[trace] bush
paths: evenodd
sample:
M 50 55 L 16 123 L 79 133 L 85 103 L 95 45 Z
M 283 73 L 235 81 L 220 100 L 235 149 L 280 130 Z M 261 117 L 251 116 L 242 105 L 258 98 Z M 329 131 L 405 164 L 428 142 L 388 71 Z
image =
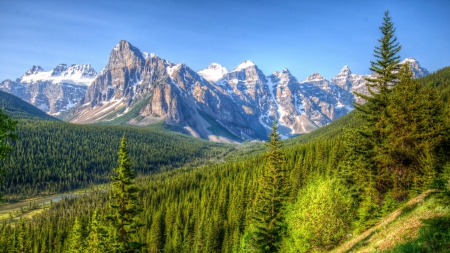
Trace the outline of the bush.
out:
M 284 250 L 288 252 L 327 251 L 340 242 L 350 230 L 350 226 L 353 212 L 352 207 L 352 199 L 347 188 L 340 184 L 338 180 L 334 179 L 322 179 L 312 182 L 299 192 L 296 203 L 289 209 L 287 216 L 288 230 L 289 238 L 285 239 Z

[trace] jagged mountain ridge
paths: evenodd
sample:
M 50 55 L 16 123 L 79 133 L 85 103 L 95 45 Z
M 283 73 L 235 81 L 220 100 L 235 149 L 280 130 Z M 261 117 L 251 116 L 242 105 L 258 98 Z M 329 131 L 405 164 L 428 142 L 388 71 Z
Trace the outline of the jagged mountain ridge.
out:
M 86 92 L 87 88 L 97 76 L 97 73 L 90 64 L 78 65 L 73 64 L 69 66 L 65 64 L 60 64 L 50 71 L 45 71 L 39 66 L 33 66 L 20 78 L 18 78 L 14 81 L 8 79 L 0 83 L 0 89 L 16 96 L 26 101 L 47 113 L 51 115 L 57 115 L 64 111 L 68 110 L 76 104 Z
M 252 126 L 253 122 L 243 115 L 240 108 L 227 97 L 220 93 L 216 87 L 184 64 L 174 64 L 155 55 L 144 54 L 127 42 L 122 40 L 111 52 L 108 64 L 91 85 L 84 96 L 71 112 L 71 122 L 80 123 L 108 122 L 112 120 L 120 120 L 125 117 L 128 124 L 144 125 L 162 121 L 177 127 L 194 136 L 208 139 L 221 141 L 226 134 L 226 139 L 232 139 L 236 140 L 262 138 L 261 132 L 265 132 L 261 125 Z
M 216 62 L 197 73 L 183 63 L 174 64 L 153 54 L 143 52 L 126 41 L 121 41 L 111 50 L 109 62 L 99 74 L 84 65 L 59 65 L 50 72 L 45 72 L 38 66 L 34 66 L 21 78 L 15 81 L 6 80 L 1 84 L 0 88 L 9 91 L 23 93 L 22 99 L 27 100 L 45 109 L 41 104 L 52 104 L 48 97 L 61 99 L 61 86 L 57 80 L 68 80 L 65 87 L 79 85 L 72 80 L 89 79 L 90 82 L 80 83 L 81 90 L 76 98 L 71 97 L 67 106 L 55 106 L 46 112 L 56 114 L 64 110 L 65 119 L 75 123 L 93 123 L 147 125 L 162 121 L 174 126 L 181 131 L 194 136 L 215 141 L 241 141 L 245 139 L 265 139 L 274 119 L 279 122 L 279 129 L 284 138 L 294 135 L 308 132 L 325 125 L 353 110 L 354 92 L 366 93 L 365 79 L 368 75 L 356 75 L 346 66 L 329 81 L 316 72 L 300 83 L 287 69 L 266 76 L 252 61 L 245 61 L 231 71 Z M 428 74 L 414 58 L 407 58 L 404 62 L 408 61 L 417 77 Z M 38 103 L 39 99 L 43 100 L 48 99 L 48 103 Z M 52 95 L 51 87 L 55 87 L 53 92 L 58 95 Z M 64 94 L 74 94 L 73 90 Z M 47 81 L 43 81 L 44 72 Z M 38 90 L 37 94 L 29 91 Z

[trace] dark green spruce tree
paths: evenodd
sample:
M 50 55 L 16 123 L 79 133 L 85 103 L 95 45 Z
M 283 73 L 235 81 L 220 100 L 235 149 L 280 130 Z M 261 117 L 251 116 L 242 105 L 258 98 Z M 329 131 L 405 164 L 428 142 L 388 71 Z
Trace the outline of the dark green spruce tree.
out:
M 446 134 L 445 115 L 444 105 L 434 88 L 430 86 L 422 86 L 419 80 L 413 78 L 413 74 L 408 64 L 404 64 L 399 71 L 398 76 L 399 82 L 392 90 L 390 98 L 390 103 L 387 109 L 389 117 L 385 118 L 386 130 L 386 139 L 384 143 L 382 157 L 390 171 L 392 187 L 391 192 L 394 198 L 401 199 L 407 197 L 414 186 L 419 188 L 414 190 L 424 190 L 432 187 L 433 182 L 437 179 L 438 174 L 445 164 L 444 147 Z
M 378 216 L 377 206 L 381 205 L 383 198 L 383 194 L 389 191 L 392 186 L 391 180 L 391 171 L 385 159 L 385 142 L 388 134 L 385 120 L 388 116 L 387 108 L 390 103 L 390 96 L 392 89 L 398 82 L 398 74 L 400 57 L 398 54 L 401 48 L 395 36 L 395 30 L 394 25 L 388 11 L 386 11 L 383 19 L 383 23 L 380 29 L 382 36 L 378 41 L 380 44 L 374 48 L 374 55 L 376 60 L 372 61 L 370 70 L 374 72 L 375 78 L 367 78 L 366 84 L 369 94 L 355 93 L 358 96 L 364 99 L 366 103 L 360 104 L 355 103 L 356 115 L 361 118 L 362 123 L 358 128 L 349 130 L 345 133 L 345 142 L 348 149 L 348 162 L 346 170 L 352 181 L 350 185 L 356 186 L 355 190 L 360 196 L 360 208 L 358 212 L 360 218 L 361 226 L 368 225 L 367 221 L 372 220 Z
M 76 253 L 83 252 L 85 248 L 85 242 L 83 236 L 83 230 L 80 222 L 78 218 L 76 218 L 72 230 L 69 235 L 68 243 L 67 248 L 67 252 L 74 253 Z
M 283 235 L 286 227 L 284 223 L 285 209 L 285 205 L 288 199 L 290 189 L 286 171 L 283 165 L 285 162 L 285 157 L 280 150 L 282 146 L 280 135 L 278 132 L 276 123 L 274 123 L 269 137 L 269 141 L 266 145 L 269 149 L 266 154 L 267 161 L 259 180 L 259 189 L 256 195 L 254 213 L 251 218 L 250 231 L 246 236 L 247 244 L 245 251 L 256 252 L 279 252 Z
M 119 156 L 118 162 L 120 166 L 114 170 L 116 175 L 111 177 L 112 193 L 110 206 L 114 213 L 107 218 L 111 221 L 114 241 L 113 243 L 114 252 L 140 252 L 143 246 L 137 239 L 137 230 L 141 225 L 137 219 L 137 216 L 141 211 L 138 205 L 138 194 L 140 190 L 136 185 L 134 181 L 136 176 L 131 163 L 126 145 L 125 134 L 122 138 L 118 154 Z

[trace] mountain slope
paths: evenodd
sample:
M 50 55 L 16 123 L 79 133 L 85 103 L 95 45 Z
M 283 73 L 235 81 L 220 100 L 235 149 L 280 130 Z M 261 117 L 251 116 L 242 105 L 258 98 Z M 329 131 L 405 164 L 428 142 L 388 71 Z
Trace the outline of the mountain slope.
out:
M 34 119 L 49 120 L 57 120 L 57 119 L 49 115 L 30 104 L 15 96 L 4 91 L 0 91 L 0 108 L 2 108 L 4 112 L 14 119 L 31 119 L 36 120 Z

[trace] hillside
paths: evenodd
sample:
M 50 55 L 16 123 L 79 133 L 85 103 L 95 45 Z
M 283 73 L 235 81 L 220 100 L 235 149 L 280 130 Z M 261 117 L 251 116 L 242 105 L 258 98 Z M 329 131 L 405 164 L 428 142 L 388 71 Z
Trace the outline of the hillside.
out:
M 448 204 L 442 203 L 442 197 L 435 191 L 430 190 L 413 198 L 393 212 L 383 217 L 379 223 L 360 234 L 352 235 L 351 239 L 334 249 L 331 253 L 358 252 L 407 252 L 411 253 L 416 252 L 450 252 L 450 212 Z
M 445 103 L 449 103 L 448 102 L 450 98 L 450 67 L 445 67 L 435 72 L 428 76 L 419 79 L 423 85 L 428 85 L 430 84 L 434 86 L 438 91 L 441 97 Z
M 97 183 L 106 182 L 115 163 L 116 151 L 120 137 L 125 132 L 129 141 L 130 155 L 140 176 L 137 183 L 141 191 L 139 202 L 144 208 L 138 219 L 144 223 L 139 230 L 140 238 L 148 244 L 150 250 L 169 252 L 238 252 L 246 235 L 262 171 L 267 162 L 262 153 L 266 150 L 262 143 L 245 143 L 238 147 L 214 144 L 175 133 L 166 132 L 152 128 L 115 126 L 83 126 L 61 123 L 23 121 L 18 129 L 24 141 L 17 143 L 18 153 L 12 155 L 10 167 L 18 163 L 12 161 L 22 159 L 20 170 L 11 174 L 11 182 L 18 183 L 9 185 L 5 189 L 11 189 L 10 196 L 34 196 L 42 186 L 47 193 L 68 190 Z M 407 236 L 403 243 L 421 239 L 414 236 L 419 232 L 418 218 L 439 218 L 435 215 L 446 215 L 445 206 L 439 207 L 430 202 L 422 207 L 401 203 L 395 201 L 373 209 L 377 214 L 373 220 L 358 225 L 357 206 L 359 202 L 357 185 L 350 181 L 345 165 L 346 151 L 343 137 L 344 129 L 358 126 L 358 119 L 351 113 L 315 132 L 284 141 L 283 153 L 286 157 L 284 167 L 287 171 L 291 187 L 289 191 L 293 206 L 301 204 L 314 220 L 320 221 L 330 216 L 346 220 L 342 229 L 332 233 L 338 236 L 331 241 L 311 240 L 318 251 L 327 252 L 334 248 L 344 253 L 352 249 L 371 251 L 375 247 L 395 250 L 395 245 L 388 239 L 390 235 Z M 24 223 L 24 229 L 30 238 L 37 238 L 29 242 L 40 249 L 53 238 L 66 238 L 77 218 L 86 230 L 94 207 L 102 217 L 109 214 L 108 199 L 109 191 L 102 190 L 63 200 L 51 206 L 46 206 L 47 210 L 33 217 L 33 223 Z M 317 213 L 321 208 L 313 199 L 319 199 L 321 203 L 339 203 L 347 205 L 345 211 L 330 213 Z M 61 253 L 66 239 L 61 239 L 50 247 Z M 47 150 L 26 155 L 27 161 L 19 155 L 25 151 L 25 146 L 35 150 Z M 330 192 L 337 191 L 339 198 L 332 194 L 315 195 L 327 190 L 331 186 Z M 30 169 L 34 161 L 46 161 L 38 163 L 40 169 Z M 216 161 L 222 157 L 228 160 L 217 163 L 204 163 L 210 160 Z M 398 226 L 409 222 L 416 227 L 411 228 Z M 2 227 L 0 232 L 9 231 L 7 227 Z M 413 202 L 420 199 L 426 195 L 419 195 Z M 169 170 L 177 166 L 184 166 L 176 170 Z M 428 212 L 430 205 L 436 211 Z M 390 246 L 377 246 L 376 241 L 381 244 Z M 159 173 L 144 175 L 154 171 Z M 23 215 L 28 215 L 25 207 Z M 288 225 L 293 223 L 290 219 Z
M 12 143 L 14 147 L 7 160 L 0 163 L 8 172 L 2 190 L 8 198 L 21 198 L 70 190 L 109 181 L 112 170 L 116 165 L 117 157 L 117 149 L 120 138 L 125 134 L 129 142 L 129 148 L 137 174 L 144 174 L 165 171 L 182 166 L 195 166 L 212 161 L 216 161 L 232 150 L 233 146 L 222 144 L 218 144 L 176 133 L 166 129 L 161 124 L 150 127 L 116 126 L 78 125 L 54 121 L 20 120 L 16 132 L 19 138 Z
M 57 119 L 47 114 L 39 109 L 17 97 L 9 93 L 0 90 L 0 108 L 3 108 L 4 112 L 14 119 L 30 119 L 34 120 L 36 119 L 47 120 L 51 120 L 56 121 Z

